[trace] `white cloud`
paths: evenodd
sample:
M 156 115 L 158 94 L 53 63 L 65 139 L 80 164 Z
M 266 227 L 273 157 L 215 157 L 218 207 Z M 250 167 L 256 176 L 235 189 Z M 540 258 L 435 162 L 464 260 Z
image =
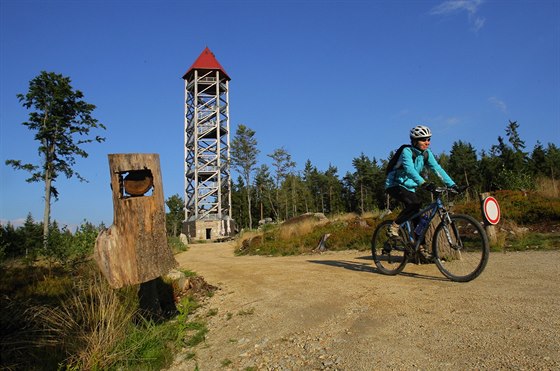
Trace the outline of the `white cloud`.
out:
M 392 116 L 392 118 L 401 118 L 405 117 L 409 115 L 409 109 L 406 108 L 401 110 Z
M 445 119 L 445 123 L 450 126 L 455 126 L 459 124 L 461 120 L 457 117 L 448 117 Z
M 458 126 L 462 124 L 462 119 L 457 116 L 450 116 L 438 115 L 440 116 L 433 117 L 427 120 L 426 121 L 428 126 L 433 126 L 445 130 L 451 129 Z
M 434 15 L 445 15 L 466 10 L 470 14 L 474 14 L 477 12 L 478 8 L 483 1 L 481 0 L 449 0 L 440 4 L 432 9 L 430 13 Z
M 475 32 L 477 32 L 484 26 L 485 20 L 485 19 L 480 17 L 476 17 L 472 23 L 472 27 Z
M 473 31 L 477 32 L 484 26 L 485 22 L 485 18 L 478 16 L 477 13 L 481 4 L 483 3 L 483 0 L 448 0 L 438 5 L 431 9 L 430 14 L 433 15 L 438 15 L 445 16 L 457 13 L 463 12 L 467 12 L 468 16 L 469 22 Z
M 493 96 L 489 98 L 488 97 L 488 102 L 489 102 L 499 109 L 501 111 L 504 113 L 508 113 L 507 106 L 505 102 Z

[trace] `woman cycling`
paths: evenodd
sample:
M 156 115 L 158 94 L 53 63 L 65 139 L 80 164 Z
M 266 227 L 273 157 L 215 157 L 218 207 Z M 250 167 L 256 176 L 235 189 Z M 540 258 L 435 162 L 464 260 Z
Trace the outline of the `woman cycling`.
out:
M 418 187 L 433 187 L 433 184 L 429 183 L 423 178 L 421 174 L 425 166 L 435 173 L 443 182 L 447 187 L 457 187 L 455 183 L 438 163 L 433 154 L 429 148 L 432 134 L 430 129 L 427 126 L 419 125 L 411 129 L 410 134 L 411 146 L 404 147 L 393 169 L 387 175 L 385 183 L 385 190 L 390 196 L 404 204 L 404 208 L 400 213 L 392 224 L 388 232 L 391 237 L 398 237 L 399 225 L 403 223 L 420 210 L 421 204 L 419 197 L 415 193 Z

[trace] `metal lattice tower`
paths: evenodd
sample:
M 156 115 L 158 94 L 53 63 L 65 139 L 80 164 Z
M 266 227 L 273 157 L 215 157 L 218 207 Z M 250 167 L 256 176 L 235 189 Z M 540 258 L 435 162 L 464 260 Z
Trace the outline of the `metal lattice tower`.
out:
M 215 239 L 232 234 L 231 215 L 231 182 L 229 165 L 230 161 L 229 114 L 229 77 L 210 50 L 206 48 L 183 77 L 185 89 L 185 119 L 184 123 L 185 137 L 185 221 L 187 235 L 201 239 Z

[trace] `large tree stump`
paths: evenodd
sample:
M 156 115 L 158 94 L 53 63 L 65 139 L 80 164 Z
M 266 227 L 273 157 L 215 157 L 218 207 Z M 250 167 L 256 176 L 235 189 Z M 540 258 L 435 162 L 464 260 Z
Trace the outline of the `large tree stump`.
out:
M 167 243 L 163 189 L 160 168 L 159 155 L 155 154 L 108 154 L 113 199 L 114 215 L 113 225 L 108 229 L 100 233 L 96 241 L 95 252 L 95 258 L 103 274 L 113 288 L 118 288 L 128 285 L 139 284 L 153 280 L 165 274 L 178 265 Z

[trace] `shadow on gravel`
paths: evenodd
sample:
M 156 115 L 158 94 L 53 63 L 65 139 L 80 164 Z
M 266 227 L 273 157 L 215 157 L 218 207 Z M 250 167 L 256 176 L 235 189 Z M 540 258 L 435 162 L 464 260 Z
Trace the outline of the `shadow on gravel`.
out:
M 359 263 L 350 261 L 328 260 L 308 260 L 308 262 L 316 264 L 320 264 L 335 267 L 342 268 L 354 271 L 373 273 L 384 275 L 378 271 L 374 265 L 363 263 Z M 406 272 L 402 272 L 397 275 L 410 278 L 414 278 L 419 279 L 435 281 L 442 281 L 451 282 L 451 281 L 443 277 L 430 276 L 422 274 Z M 365 256 L 361 257 L 356 257 L 356 259 L 365 260 L 372 260 L 372 256 Z
M 368 264 L 352 262 L 348 261 L 326 260 L 308 260 L 308 262 L 317 264 L 321 264 L 336 267 L 343 268 L 354 271 L 367 272 L 372 273 L 377 271 L 372 266 Z
M 452 283 L 452 281 L 443 277 L 430 276 L 421 274 L 405 272 L 402 272 L 398 275 L 413 278 L 428 280 L 444 282 L 448 282 Z M 376 273 L 378 273 L 377 270 Z
M 412 278 L 416 278 L 428 280 L 438 281 L 442 281 L 453 282 L 443 277 L 437 276 L 431 276 L 420 274 L 414 273 L 410 273 L 405 271 L 400 273 L 399 274 L 399 275 Z M 371 255 L 367 255 L 367 256 L 356 257 L 356 259 L 365 260 L 373 260 L 372 256 Z M 382 274 L 374 266 L 372 269 L 373 272 L 378 274 Z M 413 263 L 407 263 L 410 264 L 415 264 Z

